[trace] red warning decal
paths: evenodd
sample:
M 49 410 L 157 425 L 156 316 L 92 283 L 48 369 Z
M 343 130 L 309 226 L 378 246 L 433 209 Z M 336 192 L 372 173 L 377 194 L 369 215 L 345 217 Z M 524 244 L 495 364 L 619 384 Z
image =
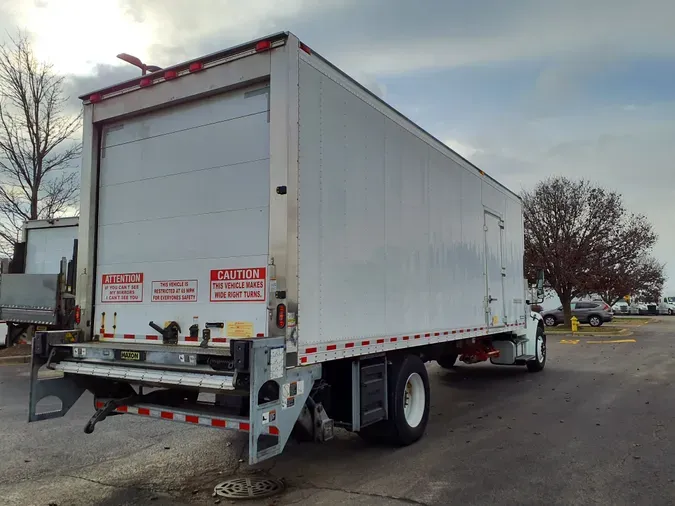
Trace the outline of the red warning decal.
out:
M 102 274 L 101 302 L 105 303 L 131 303 L 143 301 L 143 281 L 144 277 L 143 273 L 125 273 L 121 274 Z
M 152 281 L 152 302 L 197 302 L 198 280 L 168 280 L 166 281 Z
M 210 271 L 210 302 L 264 302 L 266 299 L 266 267 L 261 267 L 257 268 L 223 269 Z

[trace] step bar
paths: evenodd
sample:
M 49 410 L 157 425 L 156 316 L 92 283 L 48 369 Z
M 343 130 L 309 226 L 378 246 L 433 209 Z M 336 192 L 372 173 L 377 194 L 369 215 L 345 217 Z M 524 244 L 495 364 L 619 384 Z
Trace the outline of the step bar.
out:
M 51 369 L 69 374 L 84 376 L 92 376 L 126 381 L 130 383 L 137 383 L 150 385 L 177 386 L 216 390 L 234 390 L 234 375 L 216 375 L 154 369 L 139 367 L 128 367 L 117 365 L 96 364 L 80 362 L 63 361 L 50 366 Z

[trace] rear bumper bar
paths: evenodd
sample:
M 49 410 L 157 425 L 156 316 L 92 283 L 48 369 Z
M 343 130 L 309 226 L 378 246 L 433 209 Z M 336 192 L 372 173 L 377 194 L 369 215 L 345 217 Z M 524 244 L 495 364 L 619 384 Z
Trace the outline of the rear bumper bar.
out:
M 128 406 L 119 406 L 113 412 L 120 414 L 129 414 L 202 426 L 245 432 L 250 432 L 250 417 L 220 416 L 211 410 L 195 408 L 190 410 L 149 404 L 137 404 Z M 279 430 L 276 425 L 276 410 L 268 410 L 264 419 L 267 435 L 279 436 Z M 102 409 L 109 399 L 97 399 L 95 403 L 96 409 Z

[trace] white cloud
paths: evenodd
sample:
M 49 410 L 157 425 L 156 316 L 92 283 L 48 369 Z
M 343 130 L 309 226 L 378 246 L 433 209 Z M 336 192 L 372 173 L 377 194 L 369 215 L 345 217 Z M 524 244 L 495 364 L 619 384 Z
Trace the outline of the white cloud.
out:
M 465 142 L 463 142 L 453 138 L 449 138 L 443 141 L 445 144 L 463 157 L 467 159 L 471 159 L 476 155 L 482 152 L 482 150 Z
M 672 231 L 675 214 L 675 173 L 672 169 L 675 158 L 675 121 L 675 101 L 625 111 L 623 107 L 588 110 L 583 116 L 562 116 L 540 119 L 531 122 L 515 120 L 494 125 L 492 132 L 486 132 L 466 142 L 476 150 L 467 158 L 515 191 L 532 187 L 543 178 L 554 175 L 589 179 L 605 187 L 620 192 L 629 211 L 646 215 L 660 236 L 654 252 L 658 259 L 667 263 L 668 290 L 675 291 L 675 261 L 671 261 L 675 247 L 675 236 Z

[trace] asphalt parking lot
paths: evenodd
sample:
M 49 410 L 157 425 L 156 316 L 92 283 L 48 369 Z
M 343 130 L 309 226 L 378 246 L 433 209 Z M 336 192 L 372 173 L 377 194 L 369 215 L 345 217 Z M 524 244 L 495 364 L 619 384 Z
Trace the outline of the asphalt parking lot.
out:
M 525 369 L 486 365 L 460 366 L 449 373 L 431 364 L 432 392 L 431 420 L 425 438 L 411 447 L 396 449 L 366 446 L 357 436 L 343 432 L 327 445 L 293 444 L 281 457 L 255 470 L 241 462 L 245 440 L 236 434 L 126 416 L 112 418 L 100 424 L 92 435 L 86 436 L 82 429 L 92 412 L 91 399 L 81 399 L 65 418 L 27 425 L 26 421 L 28 366 L 0 366 L 0 504 L 33 505 L 213 504 L 212 487 L 231 474 L 267 473 L 285 479 L 289 489 L 279 497 L 246 504 L 367 505 L 478 505 L 489 504 L 512 505 L 658 505 L 675 504 L 675 448 L 668 431 L 675 416 L 672 387 L 675 380 L 675 319 L 664 318 L 634 329 L 629 339 L 549 336 L 547 368 L 540 374 L 528 374 Z

